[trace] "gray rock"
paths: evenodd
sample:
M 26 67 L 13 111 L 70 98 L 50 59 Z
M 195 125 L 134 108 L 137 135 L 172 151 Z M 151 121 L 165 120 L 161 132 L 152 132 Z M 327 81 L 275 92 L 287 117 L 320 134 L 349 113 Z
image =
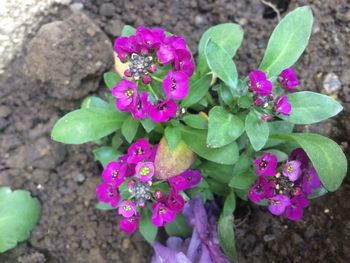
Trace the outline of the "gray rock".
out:
M 340 81 L 338 76 L 334 73 L 328 73 L 325 78 L 323 82 L 323 86 L 325 90 L 328 94 L 331 94 L 336 92 L 341 89 L 341 81 Z
M 112 17 L 115 13 L 116 9 L 115 11 L 115 6 L 113 4 L 109 3 L 105 3 L 103 4 L 102 4 L 99 11 L 100 13 L 100 15 L 107 17 Z
M 122 29 L 124 25 L 124 23 L 118 19 L 114 19 L 109 21 L 105 27 L 105 31 L 106 33 L 111 35 L 115 37 L 121 34 Z
M 42 26 L 38 33 L 30 42 L 27 47 L 27 55 L 25 58 L 25 69 L 27 75 L 34 81 L 42 85 L 42 88 L 47 90 L 47 92 L 50 96 L 61 99 L 79 99 L 87 95 L 88 93 L 97 89 L 103 72 L 109 68 L 113 60 L 113 51 L 112 46 L 107 36 L 87 16 L 80 12 L 75 12 L 67 20 L 53 22 Z M 92 55 L 88 59 L 88 53 Z

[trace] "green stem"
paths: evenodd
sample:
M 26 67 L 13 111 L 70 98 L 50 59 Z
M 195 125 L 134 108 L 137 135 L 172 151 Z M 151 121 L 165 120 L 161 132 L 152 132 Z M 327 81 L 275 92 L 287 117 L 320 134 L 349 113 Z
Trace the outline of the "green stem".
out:
M 149 90 L 154 96 L 158 101 L 159 99 L 159 98 L 155 92 L 150 84 L 147 85 L 147 86 Z
M 167 180 L 162 179 L 164 180 L 160 180 L 152 184 L 153 186 L 158 185 L 166 181 Z
M 152 74 L 152 79 L 153 79 L 159 82 L 162 82 L 163 80 L 153 75 Z

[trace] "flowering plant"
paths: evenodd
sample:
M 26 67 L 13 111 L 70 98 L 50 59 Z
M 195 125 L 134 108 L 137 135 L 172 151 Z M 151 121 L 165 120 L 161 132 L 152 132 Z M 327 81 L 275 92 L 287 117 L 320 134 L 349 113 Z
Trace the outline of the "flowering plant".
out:
M 115 209 L 120 216 L 119 225 L 124 232 L 133 233 L 138 229 L 150 244 L 155 241 L 159 227 L 164 227 L 169 236 L 188 238 L 192 233 L 192 240 L 201 240 L 201 255 L 208 258 L 210 252 L 220 256 L 223 262 L 236 259 L 233 218 L 237 198 L 265 206 L 270 213 L 277 216 L 283 215 L 289 220 L 300 220 L 311 199 L 337 189 L 341 184 L 347 170 L 347 161 L 340 147 L 335 142 L 318 134 L 306 133 L 293 133 L 294 125 L 317 123 L 337 115 L 343 108 L 333 97 L 303 90 L 292 67 L 306 47 L 311 33 L 313 18 L 310 7 L 301 7 L 288 14 L 273 31 L 260 66 L 240 80 L 232 58 L 243 40 L 243 30 L 239 25 L 232 23 L 220 24 L 208 29 L 199 42 L 197 64 L 182 36 L 173 35 L 160 28 L 132 27 L 126 25 L 114 44 L 116 73 L 111 72 L 105 73 L 104 80 L 110 91 L 106 93 L 106 101 L 94 96 L 86 98 L 79 109 L 67 114 L 57 122 L 52 131 L 52 138 L 57 141 L 72 144 L 91 142 L 101 146 L 94 150 L 94 156 L 104 167 L 100 183 L 96 189 L 98 202 L 97 209 Z M 199 202 L 197 196 L 204 202 L 215 199 L 221 208 L 216 227 L 205 230 L 202 225 L 192 219 L 205 208 L 191 209 L 193 202 Z M 208 212 L 210 224 L 215 226 L 215 213 Z M 182 252 L 180 256 L 184 259 L 194 256 Z M 170 252 L 176 255 L 187 246 L 180 248 Z M 223 252 L 215 245 L 206 244 L 218 241 Z M 155 243 L 156 252 L 160 253 L 160 243 Z

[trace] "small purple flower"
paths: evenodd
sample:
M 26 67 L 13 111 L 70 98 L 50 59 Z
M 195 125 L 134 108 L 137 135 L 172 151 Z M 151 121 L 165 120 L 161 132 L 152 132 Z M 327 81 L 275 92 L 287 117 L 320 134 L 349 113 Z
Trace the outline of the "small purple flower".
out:
M 285 167 L 283 171 L 283 175 L 288 177 L 290 181 L 296 181 L 299 177 L 301 173 L 301 162 L 296 160 L 292 161 L 287 161 Z
M 266 177 L 260 175 L 256 182 L 250 189 L 248 193 L 248 197 L 252 202 L 257 203 L 261 202 L 264 199 L 272 197 L 274 193 L 274 190 L 272 186 L 271 188 L 271 181 L 268 181 Z
M 125 201 L 122 201 L 119 207 L 118 211 L 119 215 L 122 215 L 124 217 L 129 218 L 135 215 L 137 211 L 136 208 L 135 204 L 131 201 L 123 200 Z
M 140 218 L 139 216 L 135 216 L 127 218 L 122 218 L 119 224 L 120 229 L 129 234 L 130 234 L 136 231 L 138 227 L 138 225 Z
M 141 92 L 139 97 L 136 98 L 133 102 L 130 108 L 130 111 L 134 118 L 139 120 L 140 119 L 145 119 L 147 115 L 148 109 L 148 104 L 149 106 L 148 99 L 148 93 L 144 92 Z
M 96 187 L 96 191 L 97 199 L 101 202 L 105 203 L 109 203 L 113 208 L 117 207 L 118 204 L 120 200 L 120 196 L 116 188 L 111 185 L 107 184 L 101 184 Z
M 103 171 L 102 173 L 102 177 L 103 181 L 107 184 L 111 184 L 115 187 L 119 187 L 124 181 L 124 178 L 126 174 L 127 170 L 127 165 L 119 162 L 115 162 L 111 161 L 113 162 L 108 163 L 106 167 Z
M 311 195 L 314 189 L 321 187 L 321 182 L 318 175 L 317 170 L 316 172 L 315 168 L 311 167 L 305 172 L 302 183 L 302 188 L 305 194 L 307 195 Z
M 261 175 L 268 176 L 273 176 L 276 174 L 277 164 L 278 160 L 276 156 L 272 154 L 268 153 L 264 153 L 263 156 L 262 156 L 254 161 L 254 163 L 256 167 L 256 173 Z
M 291 109 L 292 108 L 290 103 L 288 101 L 288 97 L 285 95 L 284 95 L 280 97 L 276 102 L 273 109 L 276 113 L 282 114 L 288 116 L 290 115 Z
M 176 116 L 177 111 L 177 107 L 176 103 L 172 100 L 163 100 L 165 101 L 160 101 L 156 102 L 153 106 L 152 103 L 149 107 L 149 111 L 148 112 L 150 119 L 154 122 L 165 122 L 172 118 Z
M 270 95 L 272 91 L 273 84 L 268 80 L 267 79 L 265 72 L 258 70 L 256 70 L 249 73 L 249 84 L 252 91 L 256 92 L 258 96 L 262 96 L 262 97 Z
M 175 68 L 176 70 L 184 72 L 188 77 L 191 77 L 193 75 L 194 69 L 194 65 L 191 53 L 186 49 L 177 49 L 175 52 Z
M 184 198 L 179 194 L 176 192 L 172 191 L 168 196 L 166 203 L 167 207 L 171 209 L 171 210 L 175 212 L 179 212 L 183 210 L 185 202 Z
M 156 203 L 153 209 L 152 219 L 152 223 L 156 226 L 160 227 L 164 226 L 167 222 L 170 222 L 174 220 L 176 216 L 176 212 L 175 212 L 170 209 L 164 204 L 160 202 L 159 202 L 157 203 Z
M 305 151 L 301 148 L 297 148 L 293 150 L 289 157 L 289 160 L 298 160 L 301 164 L 300 168 L 303 170 L 309 167 L 309 163 L 310 161 Z
M 289 197 L 282 195 L 277 195 L 275 196 L 270 198 L 269 200 L 269 204 L 268 208 L 271 213 L 278 216 L 279 215 L 283 214 L 287 206 L 288 207 L 291 203 L 291 201 Z
M 116 102 L 116 106 L 120 111 L 124 111 L 128 110 L 129 107 L 136 98 L 137 96 L 137 87 L 135 83 L 125 79 L 121 79 L 121 80 L 112 90 L 112 95 L 117 98 Z
M 298 80 L 294 71 L 292 68 L 285 68 L 280 74 L 278 78 L 278 80 L 284 88 L 291 92 L 295 89 L 296 86 L 298 86 Z
M 128 163 L 135 164 L 139 162 L 143 161 L 149 158 L 152 152 L 151 147 L 149 143 L 146 139 L 142 138 L 140 138 L 133 144 L 128 148 L 128 160 L 127 158 Z
M 149 50 L 159 47 L 165 36 L 165 33 L 163 29 L 161 28 L 154 28 L 150 29 L 143 26 L 139 26 L 136 31 L 136 33 L 142 40 L 142 44 Z
M 286 208 L 285 215 L 288 219 L 295 221 L 296 221 L 302 218 L 303 214 L 303 209 L 308 206 L 308 199 L 302 196 L 296 196 L 291 199 L 291 205 Z
M 181 37 L 177 36 L 169 36 L 165 37 L 163 42 L 160 46 L 159 49 L 156 54 L 161 64 L 168 64 L 174 61 L 174 60 L 176 56 L 176 50 L 179 49 L 186 49 L 186 44 L 185 40 Z
M 140 181 L 144 182 L 148 182 L 151 181 L 154 174 L 154 166 L 153 162 L 140 162 L 136 165 L 135 172 L 135 176 L 140 179 Z
M 164 91 L 167 97 L 168 98 L 172 97 L 173 99 L 180 100 L 186 97 L 188 93 L 188 89 L 189 83 L 188 76 L 184 73 L 180 71 L 169 71 L 166 77 L 162 82 Z
M 171 188 L 175 191 L 183 191 L 183 190 L 196 187 L 200 182 L 202 177 L 201 176 L 200 172 L 195 170 L 186 170 L 186 171 L 182 173 L 179 175 L 172 177 L 168 179 L 168 182 Z

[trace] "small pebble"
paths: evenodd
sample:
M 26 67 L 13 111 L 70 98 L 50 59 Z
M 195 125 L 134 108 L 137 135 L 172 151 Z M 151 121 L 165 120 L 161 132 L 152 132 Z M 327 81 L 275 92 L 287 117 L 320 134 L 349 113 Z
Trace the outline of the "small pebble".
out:
M 86 178 L 85 177 L 82 173 L 80 173 L 76 176 L 75 176 L 74 180 L 79 183 L 83 183 L 84 182 Z
M 81 11 L 84 7 L 84 5 L 82 3 L 78 2 L 71 4 L 70 7 L 71 11 Z
M 325 214 L 328 214 L 330 211 L 327 207 L 324 211 Z
M 325 90 L 328 94 L 331 94 L 337 92 L 341 87 L 341 81 L 340 81 L 338 76 L 334 73 L 328 73 L 325 78 L 323 82 L 323 86 Z

